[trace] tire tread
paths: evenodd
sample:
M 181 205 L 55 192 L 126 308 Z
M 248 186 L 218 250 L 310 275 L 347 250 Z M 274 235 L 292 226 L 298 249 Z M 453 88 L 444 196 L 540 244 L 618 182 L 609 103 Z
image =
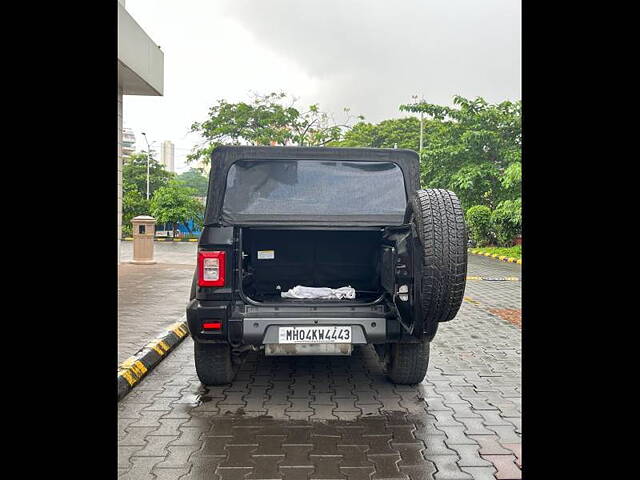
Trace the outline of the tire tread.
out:
M 387 376 L 394 384 L 403 384 L 407 385 L 420 383 L 425 377 L 428 368 L 430 348 L 430 342 L 425 341 L 414 343 L 396 343 L 391 345 L 390 361 L 387 367 Z
M 425 323 L 449 321 L 455 317 L 461 306 L 466 285 L 467 263 L 467 234 L 463 211 L 458 198 L 453 192 L 443 189 L 429 189 L 417 191 L 410 203 L 406 221 L 413 216 L 423 250 L 423 272 L 421 298 Z
M 231 383 L 235 375 L 232 360 L 230 344 L 224 343 L 204 343 L 194 342 L 194 351 L 196 371 L 198 377 L 204 385 L 222 385 Z

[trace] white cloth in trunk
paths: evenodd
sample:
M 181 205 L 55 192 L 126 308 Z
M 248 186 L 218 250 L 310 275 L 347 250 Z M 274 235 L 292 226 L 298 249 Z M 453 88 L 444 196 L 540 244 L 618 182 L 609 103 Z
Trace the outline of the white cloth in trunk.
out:
M 333 289 L 326 287 L 308 287 L 299 285 L 287 291 L 281 293 L 281 298 L 310 299 L 355 299 L 355 289 L 349 286 Z

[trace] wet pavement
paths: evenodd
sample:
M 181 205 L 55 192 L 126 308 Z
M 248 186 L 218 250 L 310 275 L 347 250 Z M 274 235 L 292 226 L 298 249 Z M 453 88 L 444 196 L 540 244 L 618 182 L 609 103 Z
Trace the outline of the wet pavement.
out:
M 197 242 L 154 242 L 154 258 L 158 263 L 191 265 L 196 266 Z M 133 241 L 121 241 L 120 262 L 125 263 L 131 261 L 133 254 Z
M 520 311 L 520 281 L 468 281 L 463 305 L 456 319 L 441 325 L 431 347 L 431 359 L 426 379 L 417 386 L 395 386 L 387 380 L 371 346 L 356 348 L 352 357 L 270 357 L 251 352 L 231 386 L 203 387 L 197 379 L 193 362 L 193 342 L 189 337 L 119 403 L 119 478 L 150 479 L 511 479 L 521 478 L 521 453 L 520 328 L 495 311 L 502 310 Z M 469 275 L 499 277 L 520 275 L 520 267 L 470 254 Z
M 168 326 L 178 320 L 185 312 L 196 262 L 197 243 L 185 242 L 167 243 L 155 242 L 155 258 L 158 263 L 151 265 L 136 265 L 128 263 L 132 257 L 132 242 L 124 240 L 121 244 L 121 263 L 118 267 L 118 364 L 134 354 Z
M 469 254 L 469 263 L 470 261 L 469 275 L 477 276 L 496 277 L 520 277 L 522 266 L 517 264 L 502 261 L 492 258 L 473 254 Z

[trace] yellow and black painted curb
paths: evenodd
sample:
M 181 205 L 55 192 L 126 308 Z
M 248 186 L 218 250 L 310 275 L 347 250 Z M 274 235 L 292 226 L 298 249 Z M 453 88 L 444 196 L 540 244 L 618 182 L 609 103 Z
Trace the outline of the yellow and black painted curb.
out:
M 158 238 L 154 238 L 154 241 L 159 242 L 198 242 L 198 238 L 166 238 L 160 237 Z M 124 237 L 126 238 L 122 238 L 122 240 L 127 241 L 133 241 L 133 237 Z
M 142 349 L 119 365 L 117 374 L 118 390 L 118 401 L 125 397 L 133 388 L 144 377 L 160 363 L 163 358 L 179 344 L 189 334 L 186 321 L 186 317 L 183 316 L 180 320 L 168 326 L 166 330 L 145 345 Z
M 511 257 L 503 256 L 505 255 L 492 254 L 488 252 L 485 252 L 480 249 L 470 248 L 472 249 L 468 249 L 468 252 L 473 254 L 480 255 L 497 259 L 503 261 L 507 262 L 512 263 L 522 264 L 522 259 L 518 259 Z
M 495 277 L 473 276 L 468 276 L 467 275 L 466 280 L 472 280 L 493 281 L 520 281 L 520 277 Z

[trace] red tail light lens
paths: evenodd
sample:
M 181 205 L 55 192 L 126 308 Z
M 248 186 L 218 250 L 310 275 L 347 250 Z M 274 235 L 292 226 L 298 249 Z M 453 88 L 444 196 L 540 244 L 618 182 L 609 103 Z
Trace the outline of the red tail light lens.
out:
M 208 329 L 219 330 L 222 328 L 222 323 L 220 322 L 210 322 L 208 323 L 204 323 L 203 326 L 204 329 Z
M 225 282 L 225 259 L 226 255 L 224 251 L 200 251 L 198 254 L 198 286 L 224 286 Z

